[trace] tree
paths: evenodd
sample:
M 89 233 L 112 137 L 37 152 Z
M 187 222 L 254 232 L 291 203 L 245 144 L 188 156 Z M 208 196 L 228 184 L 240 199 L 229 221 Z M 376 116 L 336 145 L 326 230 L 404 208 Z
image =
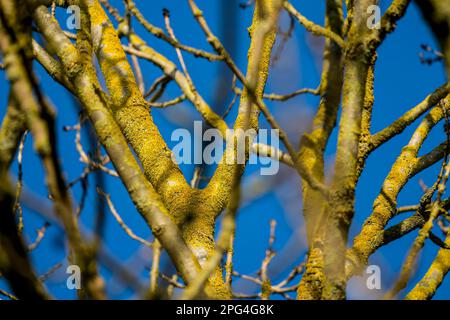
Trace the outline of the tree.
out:
M 2 66 L 10 84 L 9 100 L 0 133 L 1 162 L 0 271 L 14 293 L 1 292 L 11 298 L 47 299 L 51 296 L 35 272 L 29 254 L 45 235 L 46 225 L 39 232 L 35 243 L 25 245 L 21 209 L 22 176 L 19 169 L 18 184 L 14 187 L 8 174 L 17 150 L 21 163 L 23 145 L 28 130 L 33 138 L 34 149 L 41 161 L 49 194 L 58 220 L 65 232 L 71 265 L 74 277 L 79 270 L 82 282 L 73 281 L 80 298 L 103 299 L 108 296 L 98 264 L 102 260 L 120 269 L 126 282 L 140 282 L 110 258 L 101 241 L 105 210 L 99 208 L 93 228 L 94 237 L 88 237 L 80 226 L 78 217 L 86 198 L 75 209 L 71 187 L 79 182 L 87 193 L 87 177 L 94 173 L 99 199 L 103 199 L 125 233 L 153 251 L 149 289 L 137 290 L 149 297 L 166 296 L 176 287 L 182 288 L 176 296 L 188 299 L 209 297 L 223 299 L 252 297 L 233 292 L 231 277 L 244 277 L 262 288 L 255 296 L 267 300 L 273 293 L 288 297 L 295 290 L 299 299 L 345 299 L 348 280 L 366 269 L 370 256 L 380 248 L 414 231 L 419 230 L 400 272 L 385 297 L 394 298 L 405 288 L 413 274 L 418 257 L 427 239 L 440 248 L 427 273 L 407 295 L 407 299 L 431 299 L 450 268 L 450 233 L 443 241 L 432 230 L 437 223 L 447 235 L 450 200 L 444 196 L 450 169 L 448 161 L 449 133 L 442 134 L 444 142 L 422 156 L 418 153 L 431 130 L 441 122 L 448 124 L 448 82 L 441 86 L 387 127 L 373 134 L 371 130 L 378 49 L 392 32 L 411 4 L 411 0 L 392 0 L 382 15 L 377 0 L 344 1 L 327 0 L 324 27 L 308 20 L 290 2 L 281 0 L 258 0 L 240 6 L 254 8 L 252 24 L 249 29 L 248 70 L 242 71 L 227 48 L 210 28 L 208 19 L 194 0 L 187 0 L 191 13 L 212 50 L 197 49 L 182 43 L 176 38 L 168 10 L 164 11 L 165 30 L 150 23 L 132 0 L 124 0 L 124 7 L 114 7 L 106 0 L 30 0 L 24 1 L 0 0 L 0 48 L 3 59 Z M 286 279 L 277 284 L 272 283 L 266 270 L 274 257 L 275 221 L 271 225 L 269 244 L 257 278 L 238 274 L 233 268 L 232 257 L 237 213 L 241 201 L 242 177 L 252 153 L 278 161 L 291 168 L 301 179 L 303 212 L 308 250 L 305 262 L 293 268 Z M 209 126 L 227 143 L 221 159 L 204 188 L 199 187 L 203 174 L 199 165 L 191 183 L 187 181 L 151 114 L 151 109 L 171 107 L 184 101 L 190 102 Z M 278 22 L 281 11 L 314 35 L 325 39 L 322 55 L 321 83 L 317 89 L 302 89 L 286 95 L 265 93 L 276 39 L 279 34 Z M 80 106 L 80 123 L 67 129 L 76 131 L 76 146 L 85 169 L 79 179 L 67 184 L 57 148 L 58 131 L 55 127 L 55 110 L 36 77 L 36 61 L 53 80 L 68 90 Z M 367 158 L 376 150 L 411 126 L 424 115 L 407 145 L 398 147 L 400 154 L 393 164 L 369 215 L 357 236 L 349 243 L 349 230 L 355 214 L 355 192 Z M 219 63 L 233 75 L 233 102 L 223 117 L 204 100 L 189 74 L 183 55 Z M 271 112 L 270 101 L 286 101 L 301 94 L 312 94 L 321 97 L 310 131 L 303 134 L 297 149 Z M 101 189 L 104 174 L 119 177 L 136 209 L 152 232 L 155 240 L 150 242 L 138 236 L 125 223 L 115 208 L 111 197 Z M 432 60 L 444 60 L 450 75 L 450 13 L 444 0 L 415 0 L 441 47 Z M 442 166 L 433 186 L 425 189 L 417 205 L 404 207 L 397 206 L 398 195 L 409 180 L 436 163 Z M 259 118 L 264 118 L 278 133 L 282 146 L 252 142 L 250 131 L 259 131 Z M 138 36 L 136 25 L 176 50 L 178 63 L 153 49 L 150 41 Z M 335 130 L 338 138 L 334 168 L 329 182 L 325 177 L 325 154 L 330 137 Z M 163 73 L 147 90 L 138 60 L 149 61 Z M 167 253 L 181 280 L 161 275 L 159 263 L 162 250 Z M 69 8 L 75 33 L 63 29 L 55 16 L 56 7 Z M 88 126 L 92 128 L 91 145 L 101 144 L 94 153 L 86 152 L 81 139 L 82 125 Z M 169 82 L 175 82 L 182 95 L 164 102 L 159 101 Z M 237 99 L 238 109 L 232 132 L 225 119 Z M 387 224 L 400 212 L 415 212 L 392 227 Z M 160 276 L 165 281 L 168 291 L 159 283 Z M 215 240 L 216 224 L 220 218 L 221 222 Z

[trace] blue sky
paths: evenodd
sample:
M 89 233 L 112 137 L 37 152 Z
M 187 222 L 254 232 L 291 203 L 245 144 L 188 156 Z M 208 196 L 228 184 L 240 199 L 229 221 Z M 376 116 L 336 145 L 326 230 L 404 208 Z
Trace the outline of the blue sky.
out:
M 269 221 L 274 218 L 277 222 L 275 249 L 279 252 L 269 270 L 275 282 L 283 279 L 291 268 L 303 261 L 306 252 L 301 208 L 299 180 L 292 170 L 281 165 L 279 175 L 271 177 L 258 176 L 258 166 L 249 166 L 244 179 L 244 200 L 238 216 L 234 263 L 237 272 L 254 275 L 263 259 L 269 236 Z M 421 64 L 419 57 L 421 43 L 437 48 L 436 43 L 413 3 L 396 30 L 380 48 L 376 71 L 373 133 L 385 127 L 446 81 L 442 62 L 430 66 Z M 280 59 L 273 64 L 266 92 L 287 93 L 303 87 L 316 87 L 320 80 L 321 59 L 320 52 L 322 40 L 310 35 L 300 26 L 296 25 L 293 35 L 283 48 Z M 238 0 L 197 1 L 214 32 L 231 47 L 232 54 L 242 71 L 246 68 L 249 40 L 246 28 L 250 25 L 252 9 L 238 9 Z M 371 155 L 358 186 L 356 200 L 356 215 L 352 225 L 350 239 L 359 232 L 361 224 L 370 213 L 372 204 L 391 166 L 417 125 L 417 121 L 408 129 Z M 80 175 L 83 169 L 73 142 L 76 133 L 62 131 L 63 126 L 77 124 L 77 108 L 67 91 L 56 83 L 36 64 L 35 68 L 43 88 L 57 109 L 58 146 L 67 180 L 71 181 Z M 137 5 L 152 24 L 164 27 L 162 8 L 169 8 L 172 26 L 180 42 L 199 48 L 211 50 L 184 0 L 153 0 L 149 1 L 137 1 Z M 32 254 L 37 273 L 42 274 L 61 261 L 64 265 L 45 282 L 51 293 L 60 298 L 71 298 L 76 295 L 65 287 L 65 250 L 63 234 L 57 226 L 51 225 L 42 243 Z M 146 284 L 148 280 L 149 252 L 127 236 L 108 211 L 104 244 L 117 259 L 136 273 Z M 219 63 L 210 63 L 185 53 L 184 57 L 191 76 L 201 95 L 221 114 L 232 97 L 231 92 L 226 93 L 224 102 L 217 98 L 218 79 L 223 76 L 229 85 L 229 75 Z M 302 96 L 283 103 L 268 103 L 271 110 L 286 130 L 293 143 L 297 144 L 301 132 L 306 130 L 318 104 L 318 97 Z M 388 289 L 396 277 L 416 232 L 380 250 L 370 260 L 381 267 L 383 289 Z M 40 198 L 40 208 L 49 210 L 51 203 L 47 198 L 41 163 L 32 150 L 32 140 L 29 136 L 24 150 L 24 172 L 25 192 L 29 197 Z M 192 128 L 193 120 L 202 120 L 190 103 L 184 103 L 172 108 L 153 111 L 154 118 L 169 145 L 173 147 L 170 137 L 173 130 L 180 127 Z M 124 188 L 117 179 L 105 176 L 107 189 L 123 219 L 138 235 L 149 238 L 150 232 L 134 208 Z M 420 177 L 429 186 L 435 181 L 438 165 L 410 181 L 399 197 L 399 205 L 416 204 L 422 193 L 418 182 Z M 293 1 L 294 6 L 307 17 L 317 23 L 324 24 L 324 0 Z M 33 242 L 36 228 L 40 228 L 46 220 L 29 208 L 24 209 L 25 237 Z M 134 294 L 119 283 L 106 268 L 102 267 L 111 298 L 131 298 Z M 137 31 L 148 43 L 173 61 L 177 61 L 176 54 L 172 47 L 157 39 L 135 24 Z M 423 275 L 438 249 L 428 241 L 421 257 L 417 274 L 410 282 L 409 289 Z M 380 295 L 379 291 L 362 290 L 360 283 L 365 278 L 355 278 L 349 284 L 349 298 L 374 298 Z M 95 210 L 96 193 L 93 188 L 88 194 L 87 203 L 81 217 L 82 223 L 88 228 L 92 226 Z M 444 140 L 442 125 L 438 125 L 424 144 L 421 153 L 425 153 Z M 0 72 L 0 116 L 4 115 L 8 92 L 8 86 L 4 72 Z M 141 62 L 147 88 L 161 72 L 148 62 Z M 332 171 L 337 135 L 333 134 L 326 152 L 327 169 Z M 259 289 L 242 280 L 235 280 L 236 291 L 249 293 Z M 434 298 L 449 299 L 450 280 L 446 279 Z M 172 83 L 163 97 L 166 101 L 179 95 L 179 91 Z M 192 178 L 193 166 L 181 166 L 187 180 Z M 288 17 L 284 13 L 281 19 L 282 30 L 287 30 L 289 23 Z M 58 10 L 56 14 L 62 23 L 66 20 L 65 10 Z M 82 189 L 78 185 L 74 189 L 74 198 L 79 201 Z M 232 111 L 226 120 L 231 124 L 236 113 Z M 261 118 L 261 128 L 270 128 L 265 120 Z M 16 162 L 11 171 L 14 176 L 18 173 Z M 389 1 L 381 1 L 383 10 Z M 235 18 L 231 18 L 228 11 L 236 13 Z M 121 7 L 122 1 L 111 2 Z

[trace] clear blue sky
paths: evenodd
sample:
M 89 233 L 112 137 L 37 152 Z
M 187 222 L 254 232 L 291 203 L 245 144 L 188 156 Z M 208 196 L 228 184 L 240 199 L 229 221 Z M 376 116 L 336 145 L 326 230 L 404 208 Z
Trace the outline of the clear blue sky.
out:
M 306 252 L 302 222 L 299 180 L 291 170 L 281 165 L 280 176 L 260 177 L 256 166 L 249 166 L 245 176 L 243 205 L 239 213 L 235 251 L 234 266 L 239 273 L 253 274 L 257 271 L 263 258 L 269 234 L 269 220 L 277 220 L 277 236 L 275 247 L 280 254 L 274 259 L 270 272 L 275 282 L 282 279 L 291 268 L 302 261 Z M 405 18 L 400 21 L 397 31 L 380 47 L 376 72 L 375 91 L 376 99 L 373 118 L 373 132 L 382 129 L 446 81 L 442 62 L 429 66 L 421 64 L 419 59 L 420 45 L 425 43 L 437 49 L 436 43 L 413 3 Z M 286 93 L 304 87 L 317 87 L 320 79 L 320 56 L 321 40 L 311 36 L 300 26 L 296 24 L 293 36 L 284 46 L 280 60 L 275 63 L 268 82 L 267 92 Z M 366 169 L 359 182 L 356 200 L 356 214 L 351 231 L 351 239 L 358 232 L 363 221 L 370 214 L 372 204 L 393 162 L 409 139 L 418 122 L 402 134 L 378 150 L 368 159 Z M 244 10 L 237 8 L 238 0 L 197 1 L 213 29 L 229 45 L 235 45 L 233 55 L 242 71 L 246 68 L 246 57 L 249 40 L 246 28 L 250 25 L 252 9 Z M 40 67 L 35 65 L 42 87 L 57 109 L 58 146 L 67 179 L 72 182 L 84 170 L 74 146 L 74 132 L 63 132 L 63 126 L 77 124 L 77 110 L 67 91 L 52 81 Z M 171 13 L 172 26 L 181 42 L 196 47 L 210 50 L 185 1 L 181 0 L 138 1 L 137 6 L 153 24 L 163 27 L 162 8 L 168 8 Z M 53 274 L 46 283 L 51 293 L 60 298 L 73 298 L 75 293 L 66 289 L 64 238 L 59 228 L 53 225 L 40 245 L 32 254 L 38 274 L 43 274 L 56 264 L 62 261 L 65 265 Z M 105 238 L 106 245 L 122 263 L 132 265 L 131 270 L 148 283 L 148 253 L 126 235 L 108 211 Z M 283 104 L 271 103 L 270 108 L 285 128 L 294 143 L 298 142 L 299 134 L 305 130 L 318 104 L 318 98 L 304 95 Z M 186 63 L 194 82 L 206 101 L 221 113 L 232 97 L 229 92 L 225 103 L 217 99 L 217 79 L 227 73 L 216 63 L 209 63 L 184 53 Z M 381 266 L 383 289 L 388 289 L 397 275 L 416 232 L 375 253 L 370 262 Z M 138 235 L 150 237 L 149 231 L 134 208 L 124 188 L 117 179 L 106 177 L 107 189 L 123 219 Z M 173 129 L 183 126 L 191 127 L 193 119 L 201 119 L 192 106 L 187 103 L 163 111 L 154 110 L 154 117 L 169 145 L 174 146 L 169 140 Z M 51 204 L 47 199 L 41 163 L 32 150 L 32 139 L 27 139 L 24 157 L 24 175 L 27 192 L 39 197 L 49 208 Z M 420 177 L 429 186 L 435 181 L 436 167 L 411 180 L 399 197 L 399 205 L 417 204 L 422 192 L 417 182 Z M 323 24 L 324 0 L 292 1 L 297 9 L 314 22 Z M 41 227 L 45 220 L 28 208 L 24 208 L 25 235 L 31 242 L 35 237 L 35 229 Z M 130 298 L 133 294 L 112 278 L 108 270 L 101 268 L 112 298 Z M 148 34 L 140 27 L 135 29 L 158 51 L 177 61 L 174 49 Z M 437 250 L 436 246 L 427 242 L 417 274 L 409 284 L 414 284 L 426 270 Z M 84 225 L 89 228 L 93 222 L 96 194 L 92 188 L 81 218 Z M 381 293 L 376 291 L 362 291 L 359 283 L 364 277 L 350 281 L 349 297 L 374 298 Z M 421 152 L 427 152 L 445 139 L 442 125 L 438 125 L 424 145 Z M 147 88 L 160 74 L 159 70 L 147 62 L 141 62 Z M 8 91 L 8 86 L 4 73 L 0 71 L 0 115 L 4 114 Z M 333 134 L 327 150 L 327 167 L 332 170 L 337 134 Z M 235 280 L 236 291 L 249 293 L 258 289 L 241 280 Z M 435 298 L 449 298 L 450 280 L 446 279 Z M 162 100 L 176 97 L 180 91 L 172 84 Z M 182 166 L 187 179 L 191 179 L 193 166 Z M 64 10 L 58 10 L 58 19 L 64 23 L 66 15 Z M 285 31 L 289 24 L 287 16 L 283 15 L 282 26 Z M 78 200 L 82 189 L 77 185 L 73 196 Z M 238 15 L 232 20 L 228 15 L 228 9 Z M 136 259 L 138 249 L 144 254 L 144 259 Z M 16 175 L 17 163 L 12 166 L 12 174 Z M 235 112 L 226 119 L 231 123 Z M 260 126 L 269 128 L 263 119 Z M 381 1 L 383 9 L 389 1 Z M 121 7 L 122 1 L 112 1 Z M 227 11 L 220 1 L 226 1 Z M 91 176 L 90 183 L 95 183 Z

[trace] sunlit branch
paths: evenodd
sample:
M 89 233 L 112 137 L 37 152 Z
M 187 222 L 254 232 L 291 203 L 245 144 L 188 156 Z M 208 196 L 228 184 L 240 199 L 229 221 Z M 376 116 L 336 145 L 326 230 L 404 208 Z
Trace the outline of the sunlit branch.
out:
M 304 26 L 308 31 L 317 36 L 322 36 L 327 37 L 331 39 L 342 48 L 345 48 L 346 44 L 343 38 L 334 32 L 330 29 L 325 28 L 312 22 L 305 17 L 292 6 L 292 4 L 285 0 L 284 4 L 284 8 L 292 15 L 296 18 L 298 22 Z
M 166 210 L 160 202 L 159 197 L 144 176 L 127 143 L 110 112 L 106 101 L 103 97 L 101 91 L 96 85 L 97 81 L 93 77 L 91 72 L 82 72 L 83 65 L 76 50 L 56 23 L 51 20 L 45 7 L 39 7 L 36 11 L 34 16 L 39 28 L 59 57 L 66 73 L 71 81 L 77 86 L 77 95 L 80 101 L 87 111 L 100 140 L 110 157 L 137 208 L 154 233 L 171 257 L 178 270 L 188 282 L 195 277 L 198 267 L 198 263 L 184 242 L 177 228 L 170 219 Z

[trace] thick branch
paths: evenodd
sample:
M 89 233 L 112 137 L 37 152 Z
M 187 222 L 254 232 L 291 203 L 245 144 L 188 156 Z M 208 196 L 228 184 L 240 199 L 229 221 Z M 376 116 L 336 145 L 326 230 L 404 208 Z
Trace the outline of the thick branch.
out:
M 383 238 L 384 228 L 397 211 L 396 206 L 398 195 L 407 182 L 417 171 L 415 168 L 418 162 L 417 155 L 424 141 L 433 127 L 445 116 L 442 108 L 438 106 L 433 109 L 424 119 L 413 134 L 408 145 L 404 147 L 400 155 L 397 159 L 384 182 L 380 193 L 374 202 L 373 207 L 373 212 L 365 222 L 359 235 L 355 237 L 353 246 L 349 251 L 347 255 L 348 260 L 346 273 L 348 277 L 359 271 L 361 267 L 367 264 L 369 256 L 383 244 Z
M 142 164 L 145 173 L 158 193 L 169 211 L 178 219 L 184 219 L 188 213 L 191 200 L 191 190 L 179 168 L 172 159 L 171 152 L 161 135 L 148 110 L 147 104 L 136 83 L 133 73 L 116 32 L 103 9 L 96 0 L 86 2 L 91 21 L 92 43 L 105 79 L 108 90 L 111 96 L 113 113 L 116 120 L 125 136 L 133 148 Z
M 169 217 L 167 210 L 163 205 L 158 195 L 143 174 L 116 122 L 112 115 L 94 76 L 93 70 L 84 66 L 76 50 L 64 34 L 56 22 L 47 11 L 45 7 L 39 7 L 35 12 L 34 17 L 40 30 L 60 59 L 66 74 L 75 87 L 77 96 L 89 115 L 100 141 L 105 148 L 139 212 L 150 227 L 153 233 L 167 251 L 184 280 L 189 283 L 196 275 L 199 265 L 192 253 L 186 245 L 177 227 Z

